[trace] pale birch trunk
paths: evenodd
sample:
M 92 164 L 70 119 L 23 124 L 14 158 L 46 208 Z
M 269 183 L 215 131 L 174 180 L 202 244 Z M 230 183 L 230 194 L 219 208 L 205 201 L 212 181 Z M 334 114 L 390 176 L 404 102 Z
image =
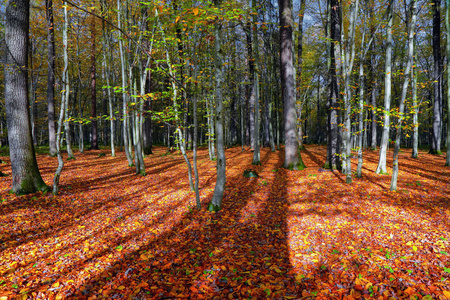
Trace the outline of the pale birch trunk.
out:
M 119 29 L 119 39 L 118 37 L 121 63 L 122 83 L 123 108 L 123 139 L 125 152 L 129 166 L 133 166 L 133 159 L 129 149 L 129 136 L 128 115 L 127 107 L 128 101 L 128 97 L 126 93 L 127 84 L 126 63 L 127 65 L 126 58 L 123 48 L 122 34 Z M 121 1 L 117 0 L 118 18 L 118 28 L 122 29 L 121 22 L 122 14 Z
M 392 35 L 393 19 L 393 3 L 388 10 L 388 24 L 387 29 L 385 67 L 385 82 L 384 105 L 384 118 L 382 136 L 381 140 L 378 165 L 376 171 L 377 174 L 387 174 L 386 163 L 386 158 L 389 140 L 390 122 L 391 89 L 392 65 L 392 53 L 393 39 Z
M 401 138 L 402 122 L 404 118 L 404 103 L 407 95 L 407 91 L 410 79 L 409 74 L 412 67 L 414 51 L 414 42 L 415 26 L 417 17 L 416 12 L 416 0 L 411 0 L 410 5 L 410 14 L 411 18 L 410 22 L 407 21 L 407 25 L 409 23 L 408 34 L 408 57 L 407 64 L 406 68 L 404 72 L 404 81 L 402 86 L 402 90 L 401 97 L 399 105 L 399 113 L 397 126 L 396 131 L 396 135 L 393 158 L 393 171 L 391 181 L 390 190 L 392 191 L 397 190 L 397 183 L 399 167 L 398 164 L 398 156 L 401 142 Z

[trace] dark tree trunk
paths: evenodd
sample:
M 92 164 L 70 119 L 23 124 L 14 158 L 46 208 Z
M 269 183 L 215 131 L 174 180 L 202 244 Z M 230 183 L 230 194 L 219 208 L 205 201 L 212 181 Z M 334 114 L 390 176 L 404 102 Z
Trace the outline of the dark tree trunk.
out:
M 30 8 L 30 4 L 29 0 L 9 0 L 6 9 L 5 38 L 6 48 L 5 79 L 5 98 L 8 134 L 12 175 L 12 192 L 19 194 L 24 194 L 49 190 L 49 188 L 43 181 L 38 168 L 32 141 L 29 106 L 28 91 L 28 73 L 24 66 L 28 66 L 29 20 Z
M 248 97 L 248 104 L 249 114 L 248 112 L 249 121 L 248 125 L 250 140 L 251 149 L 254 149 L 255 143 L 254 137 L 255 125 L 255 112 L 254 114 L 255 106 L 255 89 L 254 82 L 255 72 L 253 51 L 252 42 L 252 26 L 250 20 L 246 26 L 247 47 L 248 57 L 249 79 L 250 84 L 248 86 L 249 91 L 247 95 Z
M 46 0 L 46 10 L 47 32 L 47 54 L 48 58 L 47 91 L 47 104 L 48 118 L 49 140 L 49 152 L 50 156 L 56 156 L 55 114 L 54 100 L 55 78 L 55 47 L 54 34 L 53 13 L 53 9 L 52 0 Z
M 431 143 L 430 153 L 435 154 L 441 154 L 441 150 L 442 118 L 442 59 L 440 46 L 441 24 L 440 12 L 441 2 L 440 0 L 435 0 L 433 5 L 433 58 L 434 60 L 433 85 L 434 98 L 433 113 L 432 140 Z
M 327 127 L 328 131 L 327 146 L 327 158 L 326 167 L 333 169 L 341 169 L 340 160 L 340 156 L 338 120 L 338 111 L 339 89 L 336 68 L 336 43 L 340 43 L 340 16 L 338 7 L 339 5 L 337 0 L 331 0 L 329 8 L 330 8 L 329 17 L 330 18 L 329 23 L 330 36 L 331 40 L 329 52 L 330 58 L 330 62 L 328 80 L 328 102 L 327 100 L 328 108 L 327 120 L 328 122 Z
M 281 78 L 282 94 L 284 105 L 284 124 L 285 146 L 285 159 L 283 167 L 292 170 L 297 170 L 302 169 L 305 167 L 299 154 L 299 148 L 297 134 L 297 118 L 296 107 L 294 74 L 293 59 L 293 24 L 292 4 L 291 0 L 279 0 L 280 32 L 280 48 Z

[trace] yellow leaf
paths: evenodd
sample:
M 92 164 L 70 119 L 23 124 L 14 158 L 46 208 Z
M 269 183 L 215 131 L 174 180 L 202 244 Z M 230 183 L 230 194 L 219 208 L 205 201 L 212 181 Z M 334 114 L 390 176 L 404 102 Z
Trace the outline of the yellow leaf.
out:
M 443 293 L 444 296 L 448 299 L 450 299 L 450 291 L 444 290 Z
M 413 251 L 417 251 L 418 250 L 416 246 L 414 246 L 412 247 Z
M 175 23 L 177 23 L 179 21 L 180 17 L 178 17 L 180 16 L 176 17 Z
M 120 290 L 124 290 L 125 288 L 125 286 L 120 286 L 116 289 Z
M 273 269 L 278 273 L 282 273 L 282 272 L 276 265 Z
M 193 10 L 192 10 L 195 16 L 198 15 L 199 9 L 197 8 L 193 8 Z
M 56 282 L 51 286 L 55 288 L 58 287 L 59 287 L 60 283 L 58 282 Z
M 412 241 L 410 241 L 405 244 L 408 246 L 412 246 Z

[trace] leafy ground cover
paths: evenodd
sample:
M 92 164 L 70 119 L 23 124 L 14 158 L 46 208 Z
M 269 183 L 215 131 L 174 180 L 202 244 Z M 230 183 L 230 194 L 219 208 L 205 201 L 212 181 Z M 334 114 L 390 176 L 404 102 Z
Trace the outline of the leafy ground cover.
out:
M 406 150 L 400 156 L 399 188 L 397 192 L 389 192 L 390 176 L 375 175 L 378 152 L 366 151 L 362 178 L 347 186 L 343 175 L 321 169 L 327 150 L 320 146 L 308 146 L 302 153 L 307 169 L 295 172 L 282 169 L 283 153 L 263 149 L 261 155 L 262 166 L 251 166 L 253 153 L 236 148 L 227 150 L 227 188 L 222 212 L 208 213 L 205 208 L 213 192 L 215 180 L 215 162 L 209 161 L 206 149 L 200 151 L 199 160 L 202 212 L 194 209 L 194 194 L 190 192 L 183 158 L 177 153 L 165 155 L 165 148 L 157 148 L 153 155 L 146 157 L 147 177 L 135 176 L 133 168 L 128 168 L 124 152 L 113 158 L 104 150 L 76 154 L 77 160 L 67 161 L 61 179 L 61 194 L 57 196 L 40 193 L 18 197 L 7 193 L 12 179 L 8 157 L 1 157 L 5 162 L 0 168 L 7 176 L 0 179 L 0 299 L 174 299 L 178 298 L 207 299 L 450 299 L 450 168 L 443 167 L 446 158 L 420 152 L 420 159 L 414 161 Z M 56 166 L 56 159 L 39 154 L 38 162 L 45 181 L 50 185 Z M 261 176 L 257 178 L 243 178 L 243 171 L 254 169 Z M 107 153 L 106 157 L 98 157 L 100 152 Z

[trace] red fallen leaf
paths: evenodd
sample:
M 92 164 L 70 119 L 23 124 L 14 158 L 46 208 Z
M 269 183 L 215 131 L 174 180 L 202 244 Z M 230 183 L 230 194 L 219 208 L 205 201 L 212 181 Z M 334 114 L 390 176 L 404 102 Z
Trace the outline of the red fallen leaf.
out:
M 198 291 L 198 289 L 193 286 L 191 286 L 190 289 L 193 293 L 197 293 Z
M 415 293 L 415 290 L 411 287 L 409 287 L 403 292 L 409 295 L 411 295 Z

